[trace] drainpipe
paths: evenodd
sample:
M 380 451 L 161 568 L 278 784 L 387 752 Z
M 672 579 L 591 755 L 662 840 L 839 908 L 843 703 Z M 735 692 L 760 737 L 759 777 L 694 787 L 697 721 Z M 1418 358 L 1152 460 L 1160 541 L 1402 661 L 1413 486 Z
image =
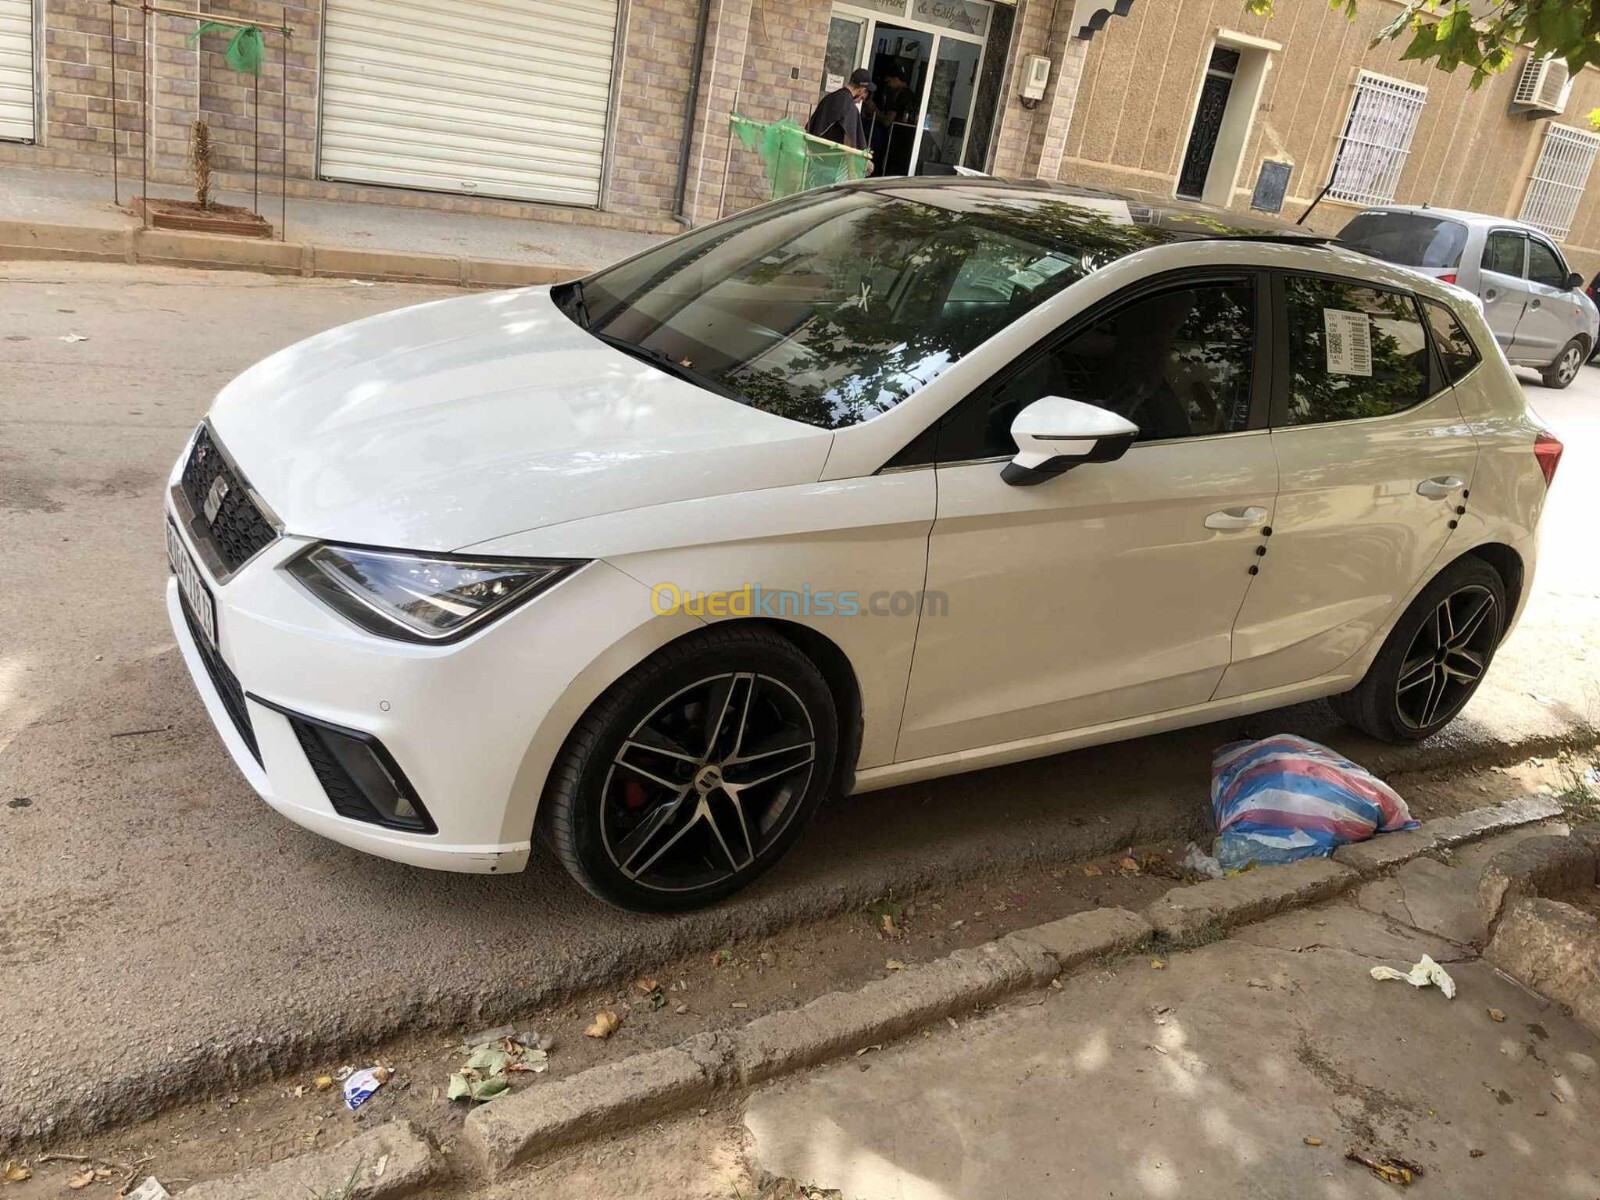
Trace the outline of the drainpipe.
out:
M 712 0 L 700 0 L 696 35 L 683 130 L 680 147 L 680 159 L 673 206 L 673 217 L 687 228 L 693 223 L 684 210 L 695 121 L 698 114 L 700 85 Z

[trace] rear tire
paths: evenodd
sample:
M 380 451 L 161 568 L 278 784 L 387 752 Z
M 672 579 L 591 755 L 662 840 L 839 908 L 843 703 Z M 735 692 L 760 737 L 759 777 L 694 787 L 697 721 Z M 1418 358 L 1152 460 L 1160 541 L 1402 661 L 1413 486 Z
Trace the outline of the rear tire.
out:
M 1584 338 L 1574 336 L 1563 348 L 1554 361 L 1541 372 L 1542 383 L 1548 388 L 1559 390 L 1570 386 L 1577 376 L 1586 359 Z
M 837 719 L 831 693 L 820 671 L 794 644 L 771 630 L 747 625 L 708 629 L 674 643 L 613 684 L 577 723 L 553 769 L 539 811 L 541 831 L 569 873 L 595 897 L 631 911 L 668 912 L 702 907 L 744 887 L 773 865 L 792 844 L 819 805 L 833 776 L 837 749 Z
M 1505 586 L 1498 572 L 1482 559 L 1467 555 L 1446 567 L 1414 600 L 1395 625 L 1362 682 L 1352 691 L 1330 699 L 1334 710 L 1346 722 L 1380 740 L 1398 744 L 1417 742 L 1439 731 L 1457 715 L 1474 694 L 1490 664 L 1507 619 Z

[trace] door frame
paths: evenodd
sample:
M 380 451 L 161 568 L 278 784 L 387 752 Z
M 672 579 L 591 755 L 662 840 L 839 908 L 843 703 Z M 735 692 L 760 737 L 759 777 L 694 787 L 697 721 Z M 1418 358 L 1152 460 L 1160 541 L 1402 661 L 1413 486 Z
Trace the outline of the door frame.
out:
M 836 14 L 866 21 L 866 31 L 857 67 L 866 68 L 870 62 L 878 26 L 882 24 L 926 34 L 934 38 L 929 51 L 927 81 L 931 85 L 933 71 L 943 39 L 948 38 L 980 46 L 980 54 L 975 69 L 975 80 L 982 78 L 987 52 L 987 29 L 984 37 L 968 34 L 903 15 L 837 1 L 830 10 L 830 17 Z M 925 83 L 915 124 L 915 135 L 910 154 L 910 163 L 914 172 L 920 151 L 931 90 Z M 970 105 L 957 161 L 964 161 L 971 130 L 971 109 Z M 991 5 L 990 24 L 994 20 Z M 973 96 L 974 104 L 977 95 L 975 86 Z
M 1267 79 L 1275 64 L 1274 56 L 1282 53 L 1282 43 L 1220 27 L 1205 44 L 1198 77 L 1191 94 L 1184 133 L 1178 144 L 1180 151 L 1173 170 L 1170 195 L 1180 202 L 1195 203 L 1195 198 L 1179 194 L 1178 187 L 1205 83 L 1210 73 L 1211 53 L 1219 47 L 1239 52 L 1241 61 L 1233 74 L 1232 85 L 1199 202 L 1222 208 L 1230 207 Z M 1219 163 L 1232 163 L 1224 170 L 1219 170 Z

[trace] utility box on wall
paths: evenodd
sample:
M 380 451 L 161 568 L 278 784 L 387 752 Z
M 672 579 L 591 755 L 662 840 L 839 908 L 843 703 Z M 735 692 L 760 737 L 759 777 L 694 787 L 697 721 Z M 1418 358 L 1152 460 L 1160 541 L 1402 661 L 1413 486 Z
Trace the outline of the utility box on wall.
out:
M 1025 101 L 1037 102 L 1043 98 L 1048 84 L 1051 66 L 1050 59 L 1037 55 L 1029 55 L 1024 58 L 1022 65 L 1020 95 Z

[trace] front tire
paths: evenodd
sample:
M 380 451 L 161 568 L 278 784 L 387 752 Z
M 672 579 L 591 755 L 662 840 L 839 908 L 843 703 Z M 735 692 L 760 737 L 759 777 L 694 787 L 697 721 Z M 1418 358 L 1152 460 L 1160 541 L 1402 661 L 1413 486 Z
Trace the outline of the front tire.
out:
M 1391 631 L 1364 679 L 1353 691 L 1330 699 L 1335 711 L 1344 720 L 1379 740 L 1400 744 L 1417 742 L 1439 731 L 1455 717 L 1474 694 L 1488 668 L 1508 618 L 1504 584 L 1498 572 L 1481 559 L 1468 556 L 1448 565 L 1414 600 Z
M 708 629 L 669 646 L 610 687 L 576 725 L 553 770 L 539 811 L 542 830 L 569 873 L 595 897 L 631 911 L 683 911 L 712 903 L 749 884 L 782 856 L 818 807 L 835 772 L 837 718 L 831 692 L 817 667 L 792 643 L 771 630 L 748 625 Z
M 1541 372 L 1542 383 L 1548 388 L 1559 390 L 1568 387 L 1576 378 L 1586 359 L 1584 339 L 1580 337 L 1573 337 L 1563 348 L 1554 361 Z

